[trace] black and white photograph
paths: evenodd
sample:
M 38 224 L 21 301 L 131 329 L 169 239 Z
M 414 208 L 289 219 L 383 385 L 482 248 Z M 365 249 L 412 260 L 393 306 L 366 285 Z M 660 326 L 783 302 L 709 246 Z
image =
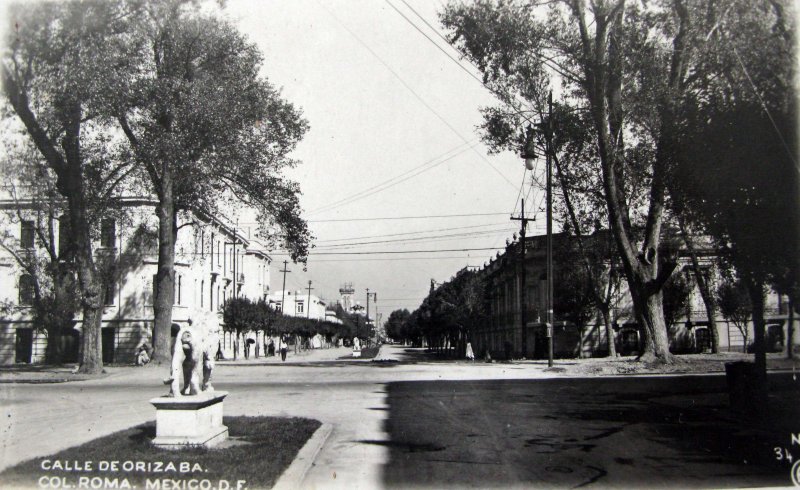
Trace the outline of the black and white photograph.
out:
M 800 487 L 800 155 L 798 151 L 798 24 L 800 7 L 795 0 L 0 0 L 0 488 L 154 490 L 553 488 L 698 489 Z

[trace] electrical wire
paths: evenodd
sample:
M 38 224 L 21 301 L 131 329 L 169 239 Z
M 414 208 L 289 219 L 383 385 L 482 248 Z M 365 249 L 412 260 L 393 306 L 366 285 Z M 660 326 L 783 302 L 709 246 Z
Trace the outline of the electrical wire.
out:
M 331 210 L 357 201 L 383 191 L 432 169 L 462 154 L 477 145 L 473 145 L 473 142 L 465 144 L 469 146 L 464 147 L 464 143 L 416 167 L 368 188 L 329 204 L 320 207 L 314 210 L 309 212 L 309 214 L 314 214 Z M 438 162 L 426 168 L 420 169 L 453 152 L 460 149 L 455 154 L 447 156 L 444 160 Z M 416 171 L 418 172 L 406 177 L 406 175 Z M 391 182 L 397 179 L 402 179 L 395 182 Z
M 459 214 L 435 215 L 402 216 L 398 217 L 382 217 L 360 218 L 325 219 L 323 220 L 309 220 L 310 223 L 335 222 L 365 221 L 388 220 L 420 219 L 444 218 L 459 217 L 491 216 L 507 216 L 510 214 L 506 212 L 502 212 L 498 213 L 481 213 Z
M 498 226 L 498 223 L 486 223 L 488 224 L 466 226 L 458 227 L 442 228 L 409 232 L 390 234 L 365 236 L 346 238 L 322 240 L 315 241 L 316 244 L 322 243 L 342 241 L 389 237 L 398 236 L 410 235 L 424 233 L 428 233 L 448 231 L 470 229 L 492 226 Z
M 325 245 L 318 247 L 314 247 L 317 249 L 348 248 L 361 245 L 370 244 L 400 243 L 416 241 L 438 241 L 442 239 L 450 240 L 458 238 L 469 237 L 473 237 L 480 238 L 486 235 L 493 235 L 497 233 L 507 233 L 514 230 L 506 225 L 501 229 L 457 233 L 453 234 L 439 235 L 420 237 L 400 238 L 388 240 L 383 240 L 337 244 Z
M 349 28 L 331 11 L 323 4 L 318 1 L 317 3 L 325 10 L 360 44 L 368 51 L 410 92 L 416 97 L 418 101 L 422 104 L 443 123 L 457 136 L 466 143 L 468 140 L 445 119 L 437 112 L 389 65 L 365 42 L 359 37 Z M 517 186 L 512 182 L 482 154 L 473 148 L 471 149 L 500 176 L 505 181 L 514 188 Z
M 506 247 L 491 247 L 489 248 L 475 248 L 453 249 L 425 250 L 411 250 L 401 251 L 397 250 L 385 251 L 370 251 L 348 252 L 322 252 L 314 254 L 313 255 L 364 255 L 387 254 L 427 253 L 454 252 L 498 250 Z M 272 255 L 289 255 L 289 252 L 273 252 Z

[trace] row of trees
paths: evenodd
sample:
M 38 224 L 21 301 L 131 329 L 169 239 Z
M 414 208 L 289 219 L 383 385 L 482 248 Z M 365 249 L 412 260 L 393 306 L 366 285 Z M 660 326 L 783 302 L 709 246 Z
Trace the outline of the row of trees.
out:
M 435 287 L 433 280 L 429 294 L 423 301 L 420 307 L 411 313 L 406 310 L 395 310 L 389 316 L 385 324 L 386 334 L 390 338 L 410 342 L 415 345 L 421 345 L 423 341 L 431 348 L 443 354 L 457 354 L 464 351 L 471 332 L 480 325 L 487 321 L 489 312 L 485 281 L 479 272 L 465 268 L 460 271 L 450 280 Z
M 287 315 L 275 310 L 263 298 L 255 301 L 248 298 L 233 298 L 226 301 L 223 307 L 223 319 L 226 327 L 240 333 L 260 330 L 269 335 L 297 335 L 304 338 L 309 338 L 319 333 L 331 341 L 334 337 L 349 338 L 355 335 L 359 329 L 355 319 L 351 315 L 344 312 L 339 305 L 336 311 L 337 317 L 343 323 L 337 323 Z M 366 331 L 362 326 L 360 334 L 364 335 Z
M 213 215 L 225 206 L 244 204 L 258 212 L 259 235 L 268 242 L 276 240 L 272 228 L 281 229 L 281 242 L 290 248 L 294 260 L 304 260 L 310 238 L 306 224 L 300 217 L 297 185 L 281 177 L 282 170 L 297 163 L 288 156 L 309 127 L 300 112 L 260 75 L 262 60 L 259 50 L 203 2 L 183 0 L 116 0 L 96 2 L 69 1 L 11 5 L 7 19 L 9 27 L 0 69 L 7 125 L 20 136 L 7 139 L 17 171 L 12 176 L 25 186 L 25 192 L 57 201 L 65 245 L 46 274 L 35 275 L 41 300 L 35 306 L 59 305 L 49 310 L 70 324 L 74 313 L 56 298 L 61 290 L 69 290 L 83 319 L 81 372 L 99 372 L 102 368 L 100 325 L 102 313 L 102 275 L 92 243 L 98 235 L 100 219 L 115 208 L 116 198 L 127 193 L 151 195 L 158 199 L 157 269 L 154 306 L 154 362 L 165 363 L 169 361 L 170 331 L 174 289 L 174 265 L 179 213 L 190 211 Z M 38 216 L 48 216 L 49 209 L 37 207 L 42 198 L 33 203 Z M 52 226 L 37 228 L 39 235 L 52 237 Z
M 452 44 L 482 72 L 484 83 L 502 103 L 485 109 L 482 136 L 494 151 L 518 151 L 530 142 L 550 153 L 554 163 L 558 213 L 579 244 L 593 227 L 609 228 L 622 273 L 633 300 L 634 314 L 644 333 L 644 360 L 671 363 L 664 310 L 664 292 L 678 262 L 670 228 L 677 230 L 691 250 L 693 236 L 712 236 L 720 258 L 728 263 L 748 290 L 753 309 L 756 366 L 765 372 L 764 295 L 770 285 L 797 303 L 800 212 L 797 148 L 794 47 L 796 31 L 791 3 L 781 0 L 754 2 L 747 0 L 664 0 L 644 2 L 626 0 L 526 2 L 514 0 L 480 0 L 472 3 L 450 2 L 439 16 Z M 587 295 L 604 298 L 602 284 L 585 252 L 580 253 L 590 285 Z M 714 309 L 714 293 L 705 283 L 700 287 L 708 309 Z M 562 90 L 548 119 L 548 94 L 554 86 Z
M 557 240 L 555 249 L 554 314 L 555 321 L 570 323 L 577 328 L 581 339 L 574 352 L 578 357 L 583 349 L 582 343 L 588 327 L 600 321 L 606 329 L 607 352 L 612 358 L 616 355 L 614 330 L 611 311 L 626 315 L 631 313 L 620 310 L 621 289 L 623 278 L 613 269 L 618 260 L 606 232 L 599 232 L 584 242 L 593 268 L 594 277 L 586 273 L 575 235 L 566 235 L 566 239 Z M 490 311 L 489 304 L 491 293 L 484 273 L 464 269 L 451 279 L 432 289 L 419 308 L 412 313 L 407 308 L 392 311 L 385 325 L 387 337 L 421 346 L 423 339 L 427 345 L 443 352 L 449 349 L 459 355 L 463 353 L 466 341 L 473 336 L 476 328 L 489 320 Z M 663 287 L 663 310 L 666 325 L 673 325 L 683 318 L 688 318 L 691 305 L 692 292 L 701 280 L 710 288 L 714 311 L 734 325 L 743 336 L 745 350 L 749 344 L 749 327 L 754 311 L 746 288 L 730 269 L 721 270 L 714 281 L 708 275 L 708 269 L 702 269 L 699 273 L 674 272 Z M 715 353 L 719 351 L 718 339 L 711 338 L 711 350 Z M 599 279 L 604 295 L 599 297 L 593 290 Z

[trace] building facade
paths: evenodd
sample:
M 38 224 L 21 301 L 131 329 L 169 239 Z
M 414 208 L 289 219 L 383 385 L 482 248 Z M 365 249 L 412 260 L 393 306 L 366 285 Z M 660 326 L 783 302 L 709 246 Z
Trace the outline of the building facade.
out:
M 151 341 L 153 320 L 154 280 L 157 269 L 157 238 L 158 222 L 155 213 L 156 200 L 147 198 L 126 198 L 118 200 L 116 212 L 98 224 L 97 236 L 93 248 L 98 266 L 104 279 L 104 303 L 102 326 L 103 363 L 131 364 L 139 347 Z M 175 256 L 175 296 L 172 315 L 174 331 L 190 319 L 194 311 L 201 310 L 217 313 L 224 332 L 221 346 L 222 356 L 231 357 L 236 344 L 234 334 L 224 329 L 221 312 L 225 300 L 234 296 L 246 296 L 252 299 L 265 298 L 269 291 L 270 256 L 259 243 L 248 238 L 246 231 L 236 229 L 219 217 L 207 216 L 201 213 L 184 212 L 179 214 Z M 0 201 L 0 225 L 12 250 L 0 249 L 0 303 L 5 305 L 0 320 L 0 364 L 43 362 L 48 339 L 46 332 L 33 323 L 29 286 L 31 279 L 15 257 L 21 253 L 46 260 L 44 245 L 33 231 L 36 211 L 17 201 Z M 79 311 L 75 318 L 75 328 L 58 341 L 63 343 L 67 361 L 77 361 L 81 320 Z M 57 244 L 61 230 L 56 224 L 50 231 Z
M 307 318 L 312 320 L 325 321 L 327 317 L 326 306 L 326 302 L 321 299 L 317 296 L 301 290 L 278 290 L 269 294 L 269 303 L 273 305 L 276 310 L 280 311 L 289 316 Z
M 546 235 L 527 237 L 525 255 L 525 328 L 523 328 L 520 292 L 522 281 L 520 242 L 509 243 L 504 252 L 500 253 L 480 270 L 485 282 L 489 303 L 489 321 L 471 332 L 470 340 L 477 355 L 483 355 L 487 352 L 496 358 L 521 357 L 539 359 L 548 357 L 548 341 L 545 321 L 547 304 Z M 678 266 L 673 274 L 684 274 L 691 288 L 688 305 L 669 327 L 670 350 L 676 353 L 711 352 L 711 334 L 704 303 L 694 276 L 694 269 L 685 250 L 679 250 Z M 558 313 L 554 315 L 553 338 L 554 356 L 560 358 L 606 356 L 609 348 L 604 319 L 596 310 L 582 330 Z M 638 354 L 643 347 L 642 331 L 633 314 L 633 306 L 622 271 L 618 269 L 615 273 L 618 278 L 619 289 L 614 293 L 610 313 L 616 352 L 621 355 Z M 800 340 L 796 331 L 793 339 L 788 339 L 788 299 L 770 290 L 766 297 L 765 319 L 768 350 L 779 351 L 786 348 L 786 343 L 797 344 Z M 717 313 L 715 318 L 720 351 L 745 351 L 752 346 L 745 344 L 745 336 L 741 329 Z M 698 253 L 701 271 L 713 285 L 720 280 L 711 248 L 700 249 Z M 601 231 L 586 239 L 589 247 L 610 246 L 608 232 Z M 565 234 L 554 234 L 554 250 L 573 238 Z M 558 282 L 565 270 L 554 259 L 554 280 Z M 751 322 L 744 326 L 749 345 L 753 339 Z

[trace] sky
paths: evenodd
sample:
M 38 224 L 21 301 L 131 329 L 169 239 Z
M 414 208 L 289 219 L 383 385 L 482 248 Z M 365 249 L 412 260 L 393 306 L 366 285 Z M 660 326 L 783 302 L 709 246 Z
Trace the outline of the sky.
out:
M 366 289 L 377 293 L 378 309 L 385 321 L 392 309 L 407 308 L 412 312 L 428 293 L 431 278 L 441 284 L 465 266 L 483 266 L 496 250 L 461 250 L 503 247 L 520 225 L 508 218 L 519 210 L 519 198 L 526 196 L 526 215 L 534 214 L 542 205 L 543 193 L 532 186 L 519 156 L 510 152 L 490 156 L 475 130 L 481 122 L 480 108 L 498 104 L 495 98 L 480 84 L 478 72 L 439 36 L 445 33 L 437 19 L 443 3 L 424 0 L 292 0 L 228 0 L 223 12 L 264 54 L 263 74 L 285 98 L 301 109 L 311 128 L 292 156 L 302 162 L 285 174 L 300 184 L 302 211 L 315 238 L 305 272 L 302 264 L 289 264 L 285 288 L 306 292 L 310 280 L 313 294 L 335 303 L 342 283 L 352 283 L 361 306 L 366 304 Z M 283 261 L 290 258 L 274 251 L 270 287 L 275 292 L 283 287 Z M 529 224 L 529 234 L 541 233 L 545 223 L 541 211 L 537 222 Z

